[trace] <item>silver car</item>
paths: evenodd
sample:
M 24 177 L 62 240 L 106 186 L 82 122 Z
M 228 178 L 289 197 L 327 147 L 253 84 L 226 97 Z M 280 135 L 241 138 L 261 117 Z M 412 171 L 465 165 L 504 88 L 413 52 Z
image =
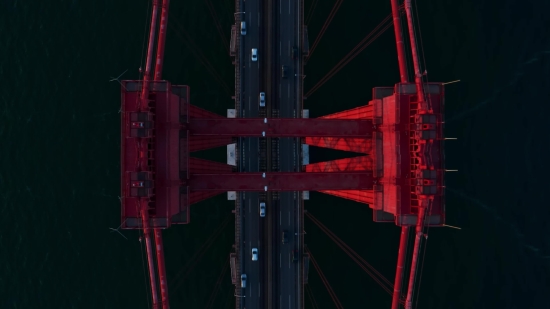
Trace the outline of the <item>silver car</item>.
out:
M 251 60 L 253 61 L 257 61 L 257 50 L 256 48 L 252 48 L 251 53 Z
M 246 282 L 247 276 L 246 274 L 242 274 L 241 277 L 241 288 L 246 288 Z
M 266 211 L 266 206 L 265 202 L 261 202 L 260 205 L 259 209 L 260 217 L 265 217 Z
M 265 107 L 265 92 L 260 92 L 259 97 L 259 103 L 260 107 Z
M 246 35 L 247 31 L 246 30 L 246 23 L 247 22 L 243 21 L 241 23 L 241 35 Z
M 256 248 L 252 248 L 252 261 L 257 261 L 258 259 L 258 249 Z

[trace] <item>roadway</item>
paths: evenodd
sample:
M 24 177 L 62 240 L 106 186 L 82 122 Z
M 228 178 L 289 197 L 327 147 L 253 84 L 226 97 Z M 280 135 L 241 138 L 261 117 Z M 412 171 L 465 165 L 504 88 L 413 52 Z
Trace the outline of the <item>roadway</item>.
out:
M 246 118 L 259 116 L 259 92 L 265 91 L 267 108 L 279 109 L 279 117 L 288 118 L 301 117 L 301 92 L 298 88 L 298 78 L 302 78 L 300 57 L 292 58 L 292 47 L 300 47 L 298 22 L 299 2 L 287 0 L 278 0 L 268 1 L 263 8 L 259 0 L 241 1 L 241 10 L 247 25 L 247 34 L 241 37 L 241 44 L 239 54 L 241 58 L 241 115 Z M 300 192 L 281 192 L 279 201 L 267 201 L 267 211 L 266 218 L 259 218 L 259 192 L 243 192 L 240 197 L 243 213 L 241 233 L 242 249 L 240 253 L 241 273 L 247 275 L 247 287 L 241 290 L 241 308 L 300 308 L 300 275 L 301 255 L 298 262 L 292 262 L 291 256 L 293 249 L 301 252 L 299 219 Z M 300 139 L 292 138 L 280 138 L 280 171 L 300 171 Z M 239 165 L 242 172 L 259 172 L 259 138 L 241 138 L 239 144 L 241 156 Z M 251 248 L 259 248 L 259 261 L 251 261 Z M 258 48 L 258 62 L 251 61 L 251 48 Z M 283 245 L 281 241 L 283 230 L 288 232 L 288 243 Z M 283 79 L 281 65 L 288 66 L 287 76 Z M 240 35 L 240 25 L 237 25 L 237 35 Z
M 247 283 L 246 288 L 241 290 L 242 295 L 241 308 L 261 308 L 261 292 L 262 272 L 261 262 L 263 257 L 260 240 L 261 239 L 259 209 L 259 192 L 241 192 L 242 199 L 241 203 L 243 211 L 242 239 L 241 264 L 241 273 L 247 275 Z M 247 34 L 241 37 L 242 42 L 241 63 L 242 102 L 241 107 L 241 117 L 258 117 L 260 84 L 260 69 L 265 60 L 261 57 L 260 38 L 261 26 L 259 1 L 249 1 L 241 1 L 241 11 L 245 12 L 244 18 L 246 22 Z M 259 138 L 242 138 L 240 144 L 242 157 L 240 166 L 244 172 L 259 172 Z M 252 261 L 251 248 L 259 248 L 259 261 Z M 251 52 L 252 48 L 257 48 L 259 53 L 257 61 L 251 61 Z M 240 25 L 237 25 L 238 31 L 237 35 L 240 35 Z
M 298 34 L 299 25 L 298 21 L 299 1 L 283 0 L 278 0 L 279 20 L 278 24 L 279 36 L 279 48 L 278 55 L 281 65 L 287 66 L 286 78 L 282 78 L 282 67 L 279 67 L 278 73 L 280 77 L 279 94 L 280 118 L 287 118 L 301 117 L 301 106 L 299 106 L 298 90 L 297 78 L 301 78 L 299 54 L 293 60 L 292 53 L 293 46 L 297 48 L 301 45 Z M 292 262 L 291 255 L 293 250 L 302 251 L 299 241 L 300 237 L 299 224 L 299 205 L 301 192 L 281 192 L 279 212 L 279 235 L 283 236 L 281 231 L 287 231 L 289 243 L 285 244 L 280 243 L 279 256 L 279 308 L 300 308 L 301 303 L 299 299 L 301 285 L 299 281 L 300 275 L 301 254 L 297 262 Z M 283 172 L 300 171 L 300 139 L 294 138 L 280 138 L 280 170 Z

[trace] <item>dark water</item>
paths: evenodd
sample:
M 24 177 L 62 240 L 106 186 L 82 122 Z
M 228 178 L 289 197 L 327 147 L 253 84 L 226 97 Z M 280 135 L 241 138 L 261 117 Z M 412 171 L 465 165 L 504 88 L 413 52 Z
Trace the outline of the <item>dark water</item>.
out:
M 0 134 L 2 138 L 0 174 L 0 308 L 148 308 L 148 299 L 144 262 L 137 232 L 123 232 L 128 240 L 107 229 L 119 225 L 119 126 L 120 86 L 107 80 L 129 69 L 123 78 L 136 79 L 143 54 L 145 26 L 149 19 L 148 1 L 26 1 L 4 0 L 0 2 Z M 541 1 L 417 1 L 429 81 L 463 80 L 446 88 L 447 135 L 459 139 L 447 144 L 447 166 L 460 172 L 448 175 L 447 222 L 463 229 L 430 229 L 417 308 L 548 308 L 544 297 L 550 290 L 550 243 L 548 233 L 550 175 L 548 137 L 550 49 L 548 3 Z M 221 196 L 193 206 L 190 225 L 171 228 L 164 233 L 172 308 L 205 308 L 210 298 L 215 297 L 211 308 L 233 308 L 233 292 L 228 271 L 222 273 L 230 251 L 234 230 L 232 223 L 221 225 L 231 214 L 232 205 Z M 163 77 L 175 83 L 191 85 L 192 103 L 224 115 L 232 102 L 222 84 L 233 84 L 233 66 L 204 0 L 172 1 Z M 367 103 L 375 86 L 390 86 L 399 80 L 393 34 L 391 28 L 304 103 L 314 117 Z M 373 224 L 369 207 L 315 193 L 305 207 L 387 278 L 393 281 L 397 252 L 399 229 L 390 224 Z M 389 308 L 391 298 L 323 233 L 306 218 L 306 242 L 345 308 Z M 306 92 L 390 12 L 389 0 L 374 4 L 367 1 L 345 1 L 306 67 Z M 320 0 L 309 26 L 311 44 L 319 31 L 334 2 Z M 212 1 L 221 27 L 227 35 L 233 18 L 233 1 Z M 320 308 L 334 308 L 317 274 L 310 272 L 310 287 Z M 220 225 L 221 234 L 193 267 L 188 261 Z M 209 151 L 196 156 L 224 161 L 224 151 Z M 202 53 L 220 78 L 214 77 L 193 51 Z M 219 275 L 224 274 L 216 296 L 212 294 Z M 331 155 L 312 152 L 313 159 Z M 306 14 L 312 1 L 306 1 Z

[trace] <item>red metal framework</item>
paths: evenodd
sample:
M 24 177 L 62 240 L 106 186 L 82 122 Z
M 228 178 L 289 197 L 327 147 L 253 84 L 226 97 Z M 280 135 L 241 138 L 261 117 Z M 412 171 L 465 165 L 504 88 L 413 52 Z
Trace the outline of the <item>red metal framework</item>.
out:
M 373 88 L 373 99 L 366 105 L 314 119 L 255 119 L 227 118 L 189 104 L 189 87 L 174 85 L 161 80 L 169 0 L 163 0 L 154 74 L 152 78 L 153 47 L 157 30 L 158 0 L 154 0 L 145 73 L 142 80 L 122 82 L 121 130 L 122 134 L 121 170 L 122 176 L 122 227 L 128 229 L 142 229 L 146 245 L 153 302 L 153 308 L 169 308 L 161 229 L 172 225 L 189 223 L 190 205 L 228 191 L 317 191 L 368 204 L 373 210 L 373 219 L 378 222 L 393 222 L 402 227 L 392 307 L 396 309 L 403 303 L 401 295 L 408 227 L 415 225 L 416 233 L 405 305 L 407 309 L 412 308 L 412 298 L 421 238 L 425 226 L 441 226 L 445 223 L 443 134 L 444 88 L 442 83 L 423 83 L 420 70 L 409 0 L 405 4 L 416 81 L 409 84 L 406 69 L 403 37 L 401 31 L 398 0 L 391 0 L 401 81 L 393 87 Z M 303 137 L 306 144 L 343 150 L 362 154 L 356 157 L 307 165 L 303 172 L 285 173 L 236 173 L 230 165 L 190 157 L 191 152 L 227 145 L 236 137 Z M 156 253 L 159 285 L 156 278 L 153 247 Z M 154 246 L 151 231 L 154 235 Z

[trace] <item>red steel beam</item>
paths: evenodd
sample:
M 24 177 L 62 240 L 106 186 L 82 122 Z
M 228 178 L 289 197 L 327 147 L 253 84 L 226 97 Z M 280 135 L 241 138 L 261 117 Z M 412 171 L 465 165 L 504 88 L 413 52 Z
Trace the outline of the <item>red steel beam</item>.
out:
M 355 137 L 370 138 L 374 130 L 373 124 L 371 120 L 353 120 L 331 119 L 298 119 L 292 118 L 284 119 L 280 118 L 276 119 L 254 118 L 228 118 L 224 119 L 189 119 L 188 128 L 191 136 L 208 136 L 259 137 L 263 136 L 264 131 L 266 136 L 273 137 L 346 137 L 350 138 Z
M 336 160 L 320 162 L 306 165 L 306 172 L 333 172 L 356 171 L 363 171 L 372 170 L 372 157 L 366 156 L 358 156 L 360 157 L 347 158 Z
M 326 137 L 305 137 L 305 144 L 313 146 L 341 150 L 367 154 L 371 153 L 372 149 L 372 139 L 360 138 L 348 138 Z
M 365 204 L 374 204 L 374 195 L 372 190 L 322 190 L 318 192 L 326 194 L 331 195 Z
M 232 137 L 224 136 L 220 137 L 212 136 L 190 136 L 189 141 L 189 152 L 193 152 L 203 150 L 224 146 L 233 143 Z
M 154 76 L 154 80 L 161 80 L 161 77 L 163 65 L 164 50 L 165 46 L 167 26 L 168 16 L 169 0 L 163 0 L 162 5 L 161 17 L 159 33 L 157 48 L 156 63 Z
M 214 174 L 191 174 L 190 179 L 184 185 L 189 186 L 190 191 L 214 190 L 225 191 L 265 191 L 267 187 L 267 191 L 308 191 L 331 190 L 348 190 L 352 189 L 365 190 L 372 189 L 374 180 L 372 171 L 363 171 L 361 172 L 342 172 L 320 173 L 285 172 L 271 173 L 236 173 Z
M 392 309 L 399 309 L 401 291 L 404 274 L 403 275 L 406 256 L 407 243 L 408 239 L 409 227 L 407 226 L 402 226 L 401 231 L 400 242 L 398 254 L 398 259 L 396 272 L 394 284 L 394 288 L 392 302 Z
M 411 265 L 409 277 L 408 287 L 406 300 L 405 305 L 405 309 L 412 309 L 412 302 L 414 287 L 416 272 L 418 264 L 418 260 L 421 238 L 423 236 L 423 232 L 425 211 L 425 206 L 424 202 L 418 209 L 418 217 L 417 219 L 415 241 L 414 245 Z
M 398 61 L 400 74 L 400 78 L 402 83 L 407 83 L 408 79 L 405 61 L 406 61 L 405 56 L 403 36 L 401 31 L 400 10 L 398 3 L 398 0 L 391 0 L 392 11 L 394 28 L 395 35 L 397 48 Z
M 422 75 L 420 69 L 418 57 L 416 40 L 414 30 L 412 16 L 412 11 L 411 0 L 405 0 L 405 9 L 407 18 L 408 26 L 408 30 L 410 39 L 411 49 L 415 75 L 415 82 L 417 90 L 418 100 L 424 106 L 425 100 L 422 85 Z
M 148 266 L 150 278 L 151 289 L 152 291 L 153 309 L 159 309 L 159 302 L 157 292 L 157 284 L 154 265 L 153 248 L 149 225 L 149 218 L 147 206 L 147 202 L 140 201 L 142 221 L 143 227 L 143 234 L 145 239 L 147 256 Z
M 220 118 L 224 118 L 224 117 L 218 114 L 209 111 L 205 109 L 203 109 L 191 104 L 188 104 L 189 116 L 192 118 L 213 118 L 215 119 Z
M 233 167 L 224 163 L 217 162 L 209 160 L 202 159 L 190 157 L 189 160 L 189 172 L 193 174 L 209 173 L 213 173 L 220 172 L 225 173 L 232 172 Z
M 158 6 L 158 0 L 153 0 L 153 5 L 149 38 L 147 56 L 145 69 L 145 73 L 143 77 L 143 81 L 141 97 L 140 104 L 137 110 L 141 110 L 141 107 L 145 106 L 148 99 L 149 93 L 149 82 L 151 78 L 151 68 L 153 60 L 154 47 L 154 43 L 156 35 L 157 24 Z
M 149 95 L 149 82 L 151 79 L 151 68 L 153 59 L 154 47 L 154 43 L 156 35 L 158 8 L 158 0 L 153 0 L 153 4 L 150 29 L 145 71 L 143 78 L 142 90 L 138 107 L 138 111 L 142 110 L 145 105 L 146 107 Z M 149 221 L 147 203 L 142 201 L 139 205 L 142 218 L 143 230 L 146 246 L 147 255 L 151 289 L 152 290 L 153 308 L 158 309 L 159 305 L 157 285 L 154 264 L 153 255 L 152 240 L 150 234 Z
M 154 233 L 156 246 L 157 266 L 159 274 L 160 288 L 162 303 L 162 309 L 169 309 L 168 287 L 167 283 L 167 279 L 165 265 L 163 246 L 162 235 L 162 230 L 155 228 Z
M 159 229 L 154 229 L 157 259 L 157 266 L 159 274 L 161 298 L 162 302 L 162 309 L 169 309 L 169 301 L 167 279 L 165 265 L 162 236 L 162 231 Z M 162 71 L 167 28 L 169 0 L 163 0 L 162 5 L 160 26 L 159 29 L 159 34 L 157 47 L 156 62 L 154 76 L 154 80 L 161 80 Z
M 365 105 L 361 106 L 347 110 L 342 111 L 327 115 L 318 118 L 327 119 L 373 119 L 373 105 Z

